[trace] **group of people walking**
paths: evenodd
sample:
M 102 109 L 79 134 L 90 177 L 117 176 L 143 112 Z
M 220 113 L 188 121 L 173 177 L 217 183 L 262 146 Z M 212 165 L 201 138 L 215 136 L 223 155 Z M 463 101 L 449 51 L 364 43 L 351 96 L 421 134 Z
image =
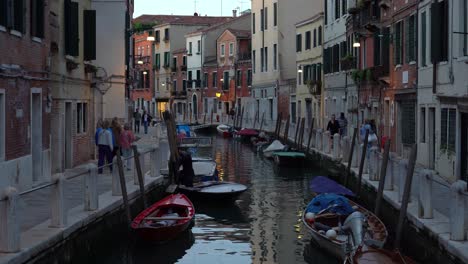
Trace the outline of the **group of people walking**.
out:
M 98 148 L 98 173 L 103 174 L 103 166 L 105 162 L 112 165 L 113 159 L 118 152 L 126 159 L 124 165 L 129 171 L 131 168 L 131 163 L 130 159 L 132 152 L 132 145 L 135 140 L 135 136 L 131 130 L 130 124 L 126 124 L 122 127 L 118 119 L 114 118 L 111 123 L 107 120 L 102 121 L 98 121 L 95 136 L 95 143 Z M 110 171 L 112 174 L 112 166 L 109 166 Z
M 326 130 L 330 132 L 331 140 L 335 134 L 340 134 L 340 137 L 347 136 L 347 131 L 348 121 L 343 113 L 341 113 L 338 120 L 333 113 L 331 119 L 328 123 Z M 365 120 L 360 129 L 360 136 L 361 142 L 364 142 L 365 138 L 366 131 L 369 131 L 368 142 L 368 148 L 375 147 L 378 145 L 378 141 L 376 133 L 376 128 L 374 120 Z
M 148 134 L 148 128 L 151 124 L 153 117 L 146 112 L 147 111 L 143 111 L 140 109 L 135 109 L 134 114 L 133 112 L 134 126 L 134 131 L 137 133 L 141 132 L 140 131 L 140 126 L 143 125 L 144 127 L 144 133 L 147 134 Z

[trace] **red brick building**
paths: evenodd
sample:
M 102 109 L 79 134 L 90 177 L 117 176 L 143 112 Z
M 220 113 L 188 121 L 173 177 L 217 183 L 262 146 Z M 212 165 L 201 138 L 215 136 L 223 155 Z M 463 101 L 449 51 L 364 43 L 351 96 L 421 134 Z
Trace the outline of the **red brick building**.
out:
M 149 36 L 154 37 L 151 30 L 141 32 L 133 34 L 134 52 L 134 65 L 133 80 L 132 84 L 133 88 L 130 93 L 131 100 L 134 102 L 134 108 L 149 111 L 154 115 L 155 105 L 152 101 L 154 94 L 153 58 L 152 54 L 154 42 L 148 39 Z
M 42 1 L 33 2 L 13 1 L 8 6 L 7 1 L 2 1 L 0 9 L 10 15 L 0 17 L 0 165 L 2 172 L 0 176 L 0 188 L 6 186 L 16 186 L 22 189 L 30 188 L 33 184 L 50 178 L 50 128 L 49 124 L 51 104 L 51 99 L 49 95 L 49 79 L 47 59 L 49 55 L 50 45 L 48 28 L 49 22 L 49 7 Z
M 182 48 L 173 52 L 173 67 L 172 71 L 173 75 L 172 77 L 171 98 L 170 104 L 172 109 L 172 112 L 176 114 L 179 119 L 183 119 L 186 112 L 187 107 L 186 103 L 187 97 L 187 50 L 184 48 Z

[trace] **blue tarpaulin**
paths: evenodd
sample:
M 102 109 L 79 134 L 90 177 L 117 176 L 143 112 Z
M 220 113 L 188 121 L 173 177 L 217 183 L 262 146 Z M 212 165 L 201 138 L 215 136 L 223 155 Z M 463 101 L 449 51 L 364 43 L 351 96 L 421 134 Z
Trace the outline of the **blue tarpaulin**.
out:
M 326 177 L 322 176 L 318 176 L 313 179 L 310 186 L 313 191 L 318 194 L 325 193 L 331 193 L 340 195 L 351 196 L 355 196 L 355 194 L 351 191 L 345 187 L 330 179 Z
M 176 128 L 176 132 L 178 136 L 182 130 L 185 131 L 186 137 L 191 137 L 191 133 L 189 125 L 177 125 Z
M 354 210 L 346 197 L 340 195 L 329 193 L 321 194 L 317 196 L 309 203 L 307 207 L 306 212 L 311 212 L 317 214 L 327 208 L 326 212 L 339 214 L 342 215 L 348 215 L 354 212 Z

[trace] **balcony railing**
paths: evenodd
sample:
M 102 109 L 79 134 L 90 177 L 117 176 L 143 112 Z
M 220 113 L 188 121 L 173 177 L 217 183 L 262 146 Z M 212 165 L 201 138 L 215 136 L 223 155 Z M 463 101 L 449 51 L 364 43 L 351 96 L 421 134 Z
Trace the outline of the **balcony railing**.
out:
M 172 91 L 171 94 L 171 96 L 175 97 L 177 99 L 182 98 L 186 98 L 187 94 L 187 91 Z
M 134 61 L 134 65 L 139 65 L 138 62 L 141 61 L 144 63 L 142 64 L 149 64 L 151 61 L 151 56 L 144 56 L 140 57 L 135 57 Z
M 239 53 L 238 56 L 238 60 L 251 60 L 251 53 L 249 52 L 245 52 L 247 53 Z
M 187 66 L 186 65 L 182 65 L 181 67 L 180 65 L 180 70 L 184 72 L 188 71 L 187 70 Z

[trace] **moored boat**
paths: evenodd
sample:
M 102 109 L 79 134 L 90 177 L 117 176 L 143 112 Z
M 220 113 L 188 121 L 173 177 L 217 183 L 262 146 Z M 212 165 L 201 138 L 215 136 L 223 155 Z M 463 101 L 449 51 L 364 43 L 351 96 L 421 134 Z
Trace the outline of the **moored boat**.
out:
M 200 199 L 214 202 L 223 201 L 233 201 L 237 199 L 241 194 L 247 190 L 247 186 L 241 184 L 229 182 L 219 182 L 214 181 L 210 182 L 202 182 L 198 184 L 194 184 L 194 187 L 179 186 L 178 190 L 183 193 L 194 199 Z
M 398 251 L 388 251 L 390 250 L 372 248 L 372 247 L 363 246 L 358 249 L 355 253 L 351 254 L 345 259 L 344 264 L 376 264 L 374 263 L 383 264 L 413 264 L 417 262 L 408 257 L 404 256 Z
M 274 152 L 279 152 L 285 149 L 285 145 L 284 145 L 278 140 L 274 140 L 268 147 L 263 150 L 263 155 L 267 158 L 272 158 Z
M 232 136 L 232 127 L 227 125 L 221 124 L 219 125 L 218 125 L 216 129 L 217 129 L 218 133 L 224 137 L 227 138 Z
M 273 152 L 272 156 L 275 162 L 278 166 L 285 167 L 303 167 L 306 155 L 305 154 L 301 152 L 287 151 L 282 151 L 280 152 Z
M 312 239 L 318 245 L 329 253 L 343 260 L 352 252 L 356 251 L 359 247 L 364 245 L 382 248 L 386 241 L 388 233 L 384 224 L 379 218 L 365 208 L 343 196 L 344 195 L 355 196 L 350 190 L 327 178 L 318 176 L 312 182 L 311 187 L 318 195 L 313 199 L 304 212 L 302 219 L 305 226 L 310 232 Z
M 157 202 L 140 213 L 132 222 L 131 227 L 143 240 L 150 242 L 162 242 L 170 240 L 176 237 L 189 228 L 193 220 L 195 213 L 194 207 L 191 201 L 184 194 L 173 194 Z
M 218 172 L 216 168 L 217 165 L 215 161 L 207 159 L 192 159 L 192 164 L 195 176 L 194 181 L 195 182 L 215 181 L 219 180 L 218 176 Z

